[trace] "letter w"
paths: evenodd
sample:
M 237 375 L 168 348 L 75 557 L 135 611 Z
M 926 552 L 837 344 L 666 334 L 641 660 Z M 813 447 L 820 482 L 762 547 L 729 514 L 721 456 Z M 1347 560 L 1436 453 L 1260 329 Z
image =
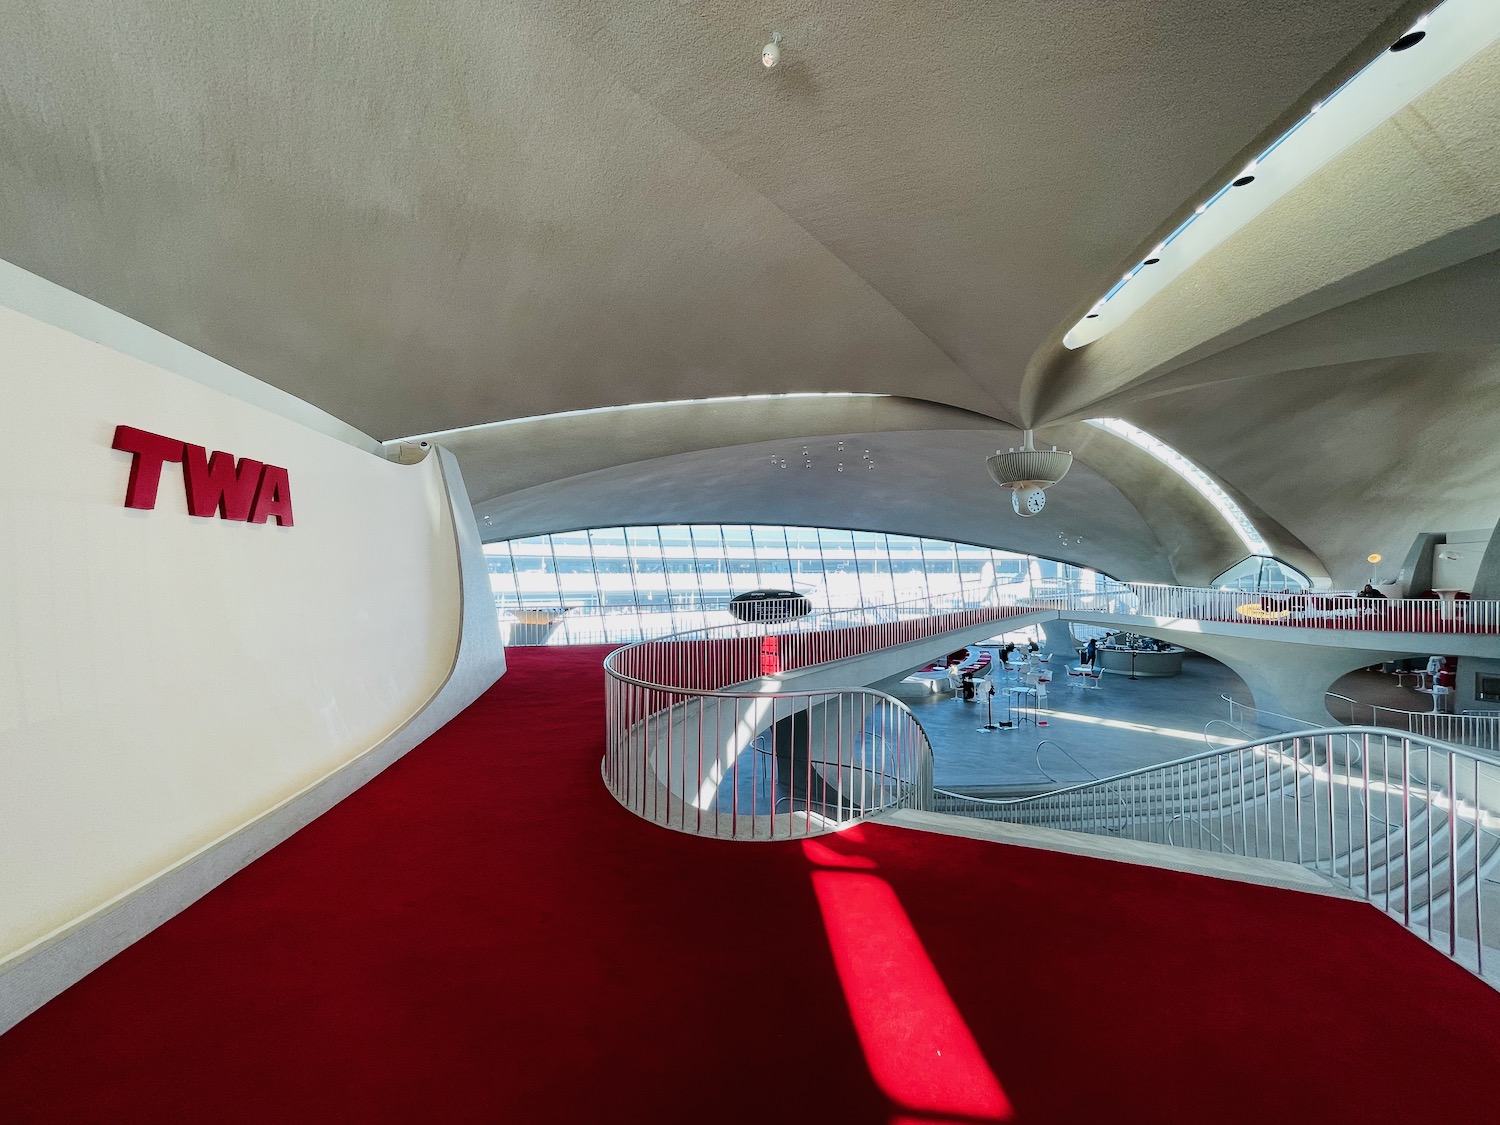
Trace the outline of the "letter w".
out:
M 193 516 L 210 517 L 216 514 L 227 520 L 248 521 L 263 463 L 247 458 L 241 458 L 236 466 L 233 455 L 217 450 L 209 458 L 204 447 L 190 444 L 185 446 L 184 477 L 188 510 Z

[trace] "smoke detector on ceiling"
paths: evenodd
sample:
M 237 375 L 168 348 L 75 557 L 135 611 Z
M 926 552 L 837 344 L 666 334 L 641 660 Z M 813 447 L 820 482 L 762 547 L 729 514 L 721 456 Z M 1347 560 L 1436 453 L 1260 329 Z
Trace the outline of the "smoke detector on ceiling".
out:
M 762 47 L 761 54 L 761 62 L 766 69 L 775 69 L 781 62 L 781 51 L 780 44 L 783 37 L 777 32 L 773 32 L 771 40 Z

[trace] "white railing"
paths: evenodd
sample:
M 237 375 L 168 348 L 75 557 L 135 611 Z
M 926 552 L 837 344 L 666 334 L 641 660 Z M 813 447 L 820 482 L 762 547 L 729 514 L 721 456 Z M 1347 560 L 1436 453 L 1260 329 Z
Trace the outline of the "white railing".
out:
M 1032 797 L 984 800 L 937 789 L 933 803 L 937 811 L 1294 863 L 1316 870 L 1361 895 L 1476 973 L 1500 982 L 1500 816 L 1500 759 L 1470 749 L 1372 727 L 1323 728 L 1266 737 Z
M 1326 696 L 1330 713 L 1337 716 L 1340 711 L 1348 711 L 1348 722 L 1395 728 L 1426 738 L 1500 753 L 1500 714 L 1451 713 L 1427 711 L 1412 711 L 1360 702 L 1330 691 Z
M 718 624 L 731 620 L 725 601 L 709 603 L 690 603 L 637 608 L 633 606 L 531 608 L 499 611 L 503 644 L 513 647 L 564 645 L 620 644 Z
M 736 839 L 763 840 L 818 834 L 889 808 L 928 808 L 932 785 L 932 749 L 919 722 L 901 701 L 868 689 L 756 692 L 669 690 L 611 677 L 608 684 L 611 737 L 603 765 L 604 782 L 629 810 L 662 826 L 690 833 Z
M 991 604 L 1008 604 L 1017 611 L 1054 610 L 1072 616 L 1089 614 L 1136 616 L 1249 625 L 1423 634 L 1500 634 L 1500 601 L 1409 599 L 1364 599 L 1336 592 L 1263 594 L 1214 589 L 1093 580 L 1087 586 L 1068 579 L 985 587 Z M 566 611 L 559 608 L 553 619 L 542 624 L 521 622 L 510 627 L 511 644 L 615 643 L 669 634 L 705 625 L 727 612 L 727 602 L 693 602 L 661 607 L 612 607 Z M 962 601 L 966 595 L 961 591 L 896 604 L 905 605 L 923 601 Z M 866 609 L 856 607 L 832 612 L 866 613 Z
M 607 787 L 626 807 L 649 820 L 678 830 L 741 839 L 766 839 L 823 832 L 891 807 L 927 807 L 932 785 L 932 747 L 905 703 L 865 688 L 796 690 L 781 680 L 787 673 L 981 626 L 997 625 L 1027 611 L 1013 604 L 999 604 L 989 587 L 877 607 L 817 613 L 786 621 L 767 620 L 703 629 L 627 646 L 606 657 L 607 748 L 602 768 Z M 775 604 L 762 601 L 756 611 L 766 619 L 779 616 Z
M 734 623 L 730 596 L 713 598 L 672 597 L 660 602 L 619 605 L 497 606 L 504 645 L 515 647 L 554 645 L 620 644 Z M 837 610 L 860 612 L 862 605 L 831 607 L 817 591 L 801 595 L 804 601 L 770 599 L 752 604 L 782 611 L 800 603 L 803 612 L 827 613 Z M 1016 593 L 1025 583 L 985 585 L 982 589 L 988 603 L 1026 606 L 1028 597 Z M 939 595 L 897 590 L 896 604 L 907 604 L 921 599 L 971 599 L 975 588 L 960 588 L 953 592 Z
M 1064 593 L 1035 600 L 1069 612 L 1098 612 L 1252 625 L 1431 634 L 1492 634 L 1500 632 L 1500 601 L 1362 598 L 1336 593 L 1265 594 L 1213 589 L 1128 583 L 1102 593 Z

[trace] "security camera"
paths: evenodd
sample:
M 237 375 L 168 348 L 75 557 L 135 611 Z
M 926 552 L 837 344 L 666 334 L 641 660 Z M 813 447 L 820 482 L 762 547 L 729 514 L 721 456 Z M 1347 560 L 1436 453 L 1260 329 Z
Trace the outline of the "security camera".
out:
M 779 33 L 773 33 L 771 41 L 762 46 L 761 59 L 764 68 L 771 69 L 777 67 L 781 59 L 781 51 L 780 47 L 781 37 Z
M 1040 513 L 1045 505 L 1045 494 L 1043 488 L 1033 487 L 1016 488 L 1012 490 L 1012 503 L 1014 511 L 1020 516 L 1027 517 Z
M 428 454 L 432 447 L 430 442 L 426 440 L 400 441 L 388 444 L 385 449 L 387 458 L 401 464 L 408 465 L 420 463 Z

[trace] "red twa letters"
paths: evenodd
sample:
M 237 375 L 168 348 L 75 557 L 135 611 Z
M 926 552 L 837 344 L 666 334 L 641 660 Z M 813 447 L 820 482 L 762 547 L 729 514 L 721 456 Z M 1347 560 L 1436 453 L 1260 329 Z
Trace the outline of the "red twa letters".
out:
M 120 424 L 116 429 L 112 448 L 133 454 L 125 501 L 125 507 L 150 510 L 155 508 L 162 467 L 167 462 L 182 463 L 188 512 L 194 516 L 263 523 L 274 517 L 281 527 L 294 525 L 288 475 L 286 469 L 247 458 L 235 459 L 232 454 L 216 451 L 208 455 L 206 448 Z

